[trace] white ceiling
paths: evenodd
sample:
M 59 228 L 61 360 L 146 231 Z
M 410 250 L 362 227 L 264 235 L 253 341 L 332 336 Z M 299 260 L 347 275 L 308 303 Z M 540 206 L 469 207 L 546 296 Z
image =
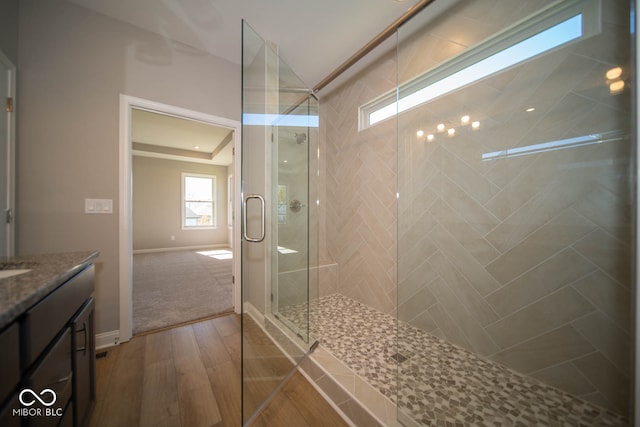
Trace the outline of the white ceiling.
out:
M 204 51 L 237 64 L 241 64 L 242 19 L 265 39 L 278 45 L 280 55 L 309 88 L 313 87 L 420 0 L 171 0 L 66 0 L 69 2 Z M 227 144 L 224 150 L 217 149 L 229 131 L 225 129 L 200 123 L 186 121 L 163 115 L 139 112 L 134 123 L 134 154 L 225 165 L 232 163 L 232 144 Z M 200 153 L 215 154 L 211 160 L 197 158 Z M 174 147 L 184 152 L 172 151 L 165 147 Z M 196 151 L 193 145 L 200 145 Z
M 275 43 L 279 46 L 281 56 L 309 88 L 314 86 L 416 3 L 418 0 L 238 0 L 67 0 L 73 3 L 197 48 L 239 64 L 241 59 L 241 20 L 243 19 L 265 39 Z
M 232 130 L 211 124 L 138 109 L 132 109 L 132 147 L 134 155 L 169 159 L 228 166 L 233 162 L 233 155 Z

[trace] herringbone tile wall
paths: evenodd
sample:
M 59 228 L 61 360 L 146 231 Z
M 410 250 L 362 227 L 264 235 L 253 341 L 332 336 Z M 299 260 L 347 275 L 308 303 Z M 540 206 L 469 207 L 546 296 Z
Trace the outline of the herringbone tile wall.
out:
M 442 338 L 585 399 L 624 414 L 629 408 L 631 364 L 631 217 L 632 213 L 630 91 L 611 96 L 605 74 L 610 67 L 623 66 L 623 80 L 629 76 L 628 10 L 623 2 L 607 2 L 602 9 L 602 31 L 597 35 L 555 51 L 401 115 L 397 142 L 395 121 L 388 121 L 362 132 L 357 131 L 358 107 L 395 87 L 395 53 L 384 56 L 357 77 L 321 99 L 321 164 L 324 177 L 321 234 L 323 257 L 337 262 L 337 292 L 407 321 Z M 421 73 L 499 30 L 501 25 L 521 20 L 542 3 L 488 1 L 462 2 L 401 43 L 398 71 L 401 82 Z M 600 133 L 603 143 L 483 162 L 482 154 Z M 467 114 L 481 123 L 478 131 L 460 124 L 460 116 Z M 434 130 L 439 122 L 457 130 L 453 138 Z M 418 129 L 435 135 L 433 142 L 416 135 Z
M 325 203 L 321 203 L 321 216 L 324 220 L 324 241 L 320 246 L 324 252 L 320 257 L 337 262 L 338 292 L 386 313 L 394 314 L 396 307 L 396 251 L 397 169 L 396 128 L 395 119 L 363 132 L 358 132 L 358 109 L 360 105 L 395 87 L 396 66 L 395 55 L 389 54 L 372 65 L 368 71 L 329 96 L 320 100 L 321 132 L 321 175 L 326 179 L 323 186 Z

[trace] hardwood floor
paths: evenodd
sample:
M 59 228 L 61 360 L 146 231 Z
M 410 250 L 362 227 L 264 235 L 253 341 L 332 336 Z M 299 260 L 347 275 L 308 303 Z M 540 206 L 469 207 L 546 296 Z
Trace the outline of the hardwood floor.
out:
M 129 342 L 110 349 L 106 357 L 96 360 L 96 384 L 97 400 L 90 423 L 92 427 L 172 426 L 181 427 L 215 426 L 241 426 L 241 342 L 240 319 L 239 315 L 229 315 L 136 337 Z M 258 427 L 347 426 L 345 422 L 305 379 L 302 375 L 296 373 L 252 425 Z M 249 352 L 267 352 L 270 361 L 276 361 L 276 366 L 257 359 L 247 361 L 253 377 L 247 382 L 253 384 L 255 379 L 266 378 L 273 380 L 273 369 L 283 370 L 281 357 L 258 328 L 249 328 L 253 331 L 244 338 Z M 244 400 L 254 407 L 264 395 L 264 382 L 251 397 L 253 386 L 246 387 Z

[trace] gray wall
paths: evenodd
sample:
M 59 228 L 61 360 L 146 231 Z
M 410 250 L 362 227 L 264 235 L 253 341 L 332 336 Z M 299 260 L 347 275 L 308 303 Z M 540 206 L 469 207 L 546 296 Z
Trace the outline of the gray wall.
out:
M 18 15 L 19 7 L 18 0 L 3 0 L 0 3 L 0 27 L 2 30 L 2 35 L 0 38 L 0 50 L 11 60 L 14 65 L 17 64 L 18 56 Z
M 119 330 L 119 299 L 118 222 L 119 172 L 119 95 L 124 94 L 236 120 L 240 119 L 240 66 L 59 0 L 50 1 L 24 0 L 20 2 L 18 79 L 17 220 L 17 254 L 97 249 L 102 253 L 97 262 L 96 293 L 96 333 Z M 114 200 L 114 215 L 84 215 L 84 198 L 106 198 Z
M 213 245 L 230 245 L 227 221 L 227 167 L 198 163 L 134 156 L 133 161 L 133 249 L 138 250 Z M 212 175 L 216 176 L 216 209 L 217 225 L 216 229 L 183 230 L 181 226 L 181 188 L 183 172 Z M 175 240 L 171 240 L 171 236 L 175 236 Z

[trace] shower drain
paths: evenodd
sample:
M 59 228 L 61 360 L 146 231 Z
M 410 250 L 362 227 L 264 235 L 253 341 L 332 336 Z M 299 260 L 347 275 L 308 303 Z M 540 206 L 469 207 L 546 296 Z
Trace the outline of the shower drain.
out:
M 408 359 L 407 358 L 399 353 L 396 353 L 391 356 L 389 356 L 397 362 L 397 363 L 401 363 Z

